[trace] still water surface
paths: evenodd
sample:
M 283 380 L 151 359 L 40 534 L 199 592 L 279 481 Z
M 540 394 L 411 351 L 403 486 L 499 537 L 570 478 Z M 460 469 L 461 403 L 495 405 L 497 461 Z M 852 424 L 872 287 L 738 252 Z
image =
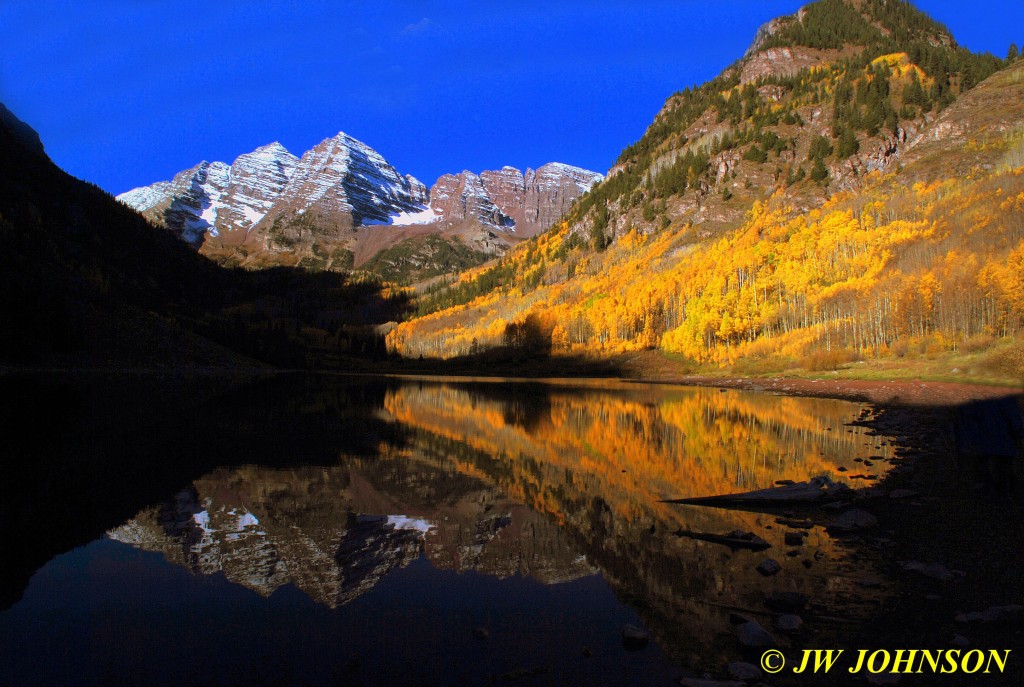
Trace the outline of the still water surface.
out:
M 878 601 L 853 592 L 853 579 L 866 573 L 820 527 L 811 528 L 802 546 L 787 546 L 776 515 L 668 504 L 663 499 L 738 492 L 823 474 L 860 488 L 884 468 L 889 442 L 856 424 L 869 410 L 855 403 L 714 389 L 627 384 L 302 377 L 249 385 L 184 383 L 6 380 L 3 397 L 24 399 L 5 408 L 9 431 L 25 439 L 14 476 L 23 487 L 4 512 L 4 533 L 17 561 L 4 565 L 4 611 L 0 613 L 0 684 L 224 684 L 670 684 L 688 670 L 717 670 L 743 656 L 729 627 L 729 608 L 761 609 L 772 592 L 796 591 L 812 599 L 806 616 L 867 618 Z M 680 530 L 708 533 L 753 532 L 773 546 L 766 552 L 746 551 L 678 536 Z M 651 644 L 628 651 L 620 633 L 627 622 L 651 632 Z M 783 570 L 767 578 L 754 569 L 766 557 L 777 559 Z M 38 433 L 41 412 L 58 428 Z M 823 622 L 815 631 L 826 637 L 842 631 Z

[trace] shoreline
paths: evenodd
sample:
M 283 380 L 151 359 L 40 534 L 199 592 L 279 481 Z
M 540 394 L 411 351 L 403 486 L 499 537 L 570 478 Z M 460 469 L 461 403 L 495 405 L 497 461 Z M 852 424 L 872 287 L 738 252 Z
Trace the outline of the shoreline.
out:
M 840 399 L 886 406 L 947 407 L 973 401 L 1016 396 L 1024 400 L 1024 385 L 1006 381 L 1005 385 L 968 381 L 964 382 L 860 379 L 856 378 L 820 379 L 792 376 L 695 375 L 666 373 L 651 375 L 640 369 L 632 368 L 609 370 L 610 374 L 601 374 L 600 370 L 573 367 L 558 369 L 546 368 L 479 370 L 471 367 L 455 371 L 449 367 L 417 366 L 410 368 L 391 365 L 371 366 L 367 369 L 313 370 L 259 367 L 131 367 L 119 368 L 97 367 L 24 367 L 0 365 L 0 378 L 24 375 L 82 376 L 87 375 L 103 375 L 128 377 L 237 378 L 257 379 L 285 375 L 303 374 L 337 376 L 389 376 L 444 380 L 468 380 L 477 381 L 520 380 L 537 383 L 550 382 L 567 383 L 578 381 L 726 388 L 798 396 Z
M 948 407 L 972 401 L 1000 398 L 1011 396 L 1024 396 L 1024 388 L 971 383 L 897 380 L 887 381 L 849 379 L 820 380 L 792 377 L 727 377 L 687 376 L 678 378 L 637 380 L 642 382 L 730 388 L 752 391 L 769 391 L 788 395 L 839 399 L 868 403 L 879 406 Z

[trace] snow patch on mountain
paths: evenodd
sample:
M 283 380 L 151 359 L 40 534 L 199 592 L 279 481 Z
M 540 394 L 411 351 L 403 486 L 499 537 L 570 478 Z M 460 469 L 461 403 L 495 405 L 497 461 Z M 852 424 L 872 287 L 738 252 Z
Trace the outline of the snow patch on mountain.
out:
M 432 224 L 440 219 L 440 215 L 431 208 L 427 207 L 417 211 L 405 211 L 390 215 L 386 221 L 370 220 L 364 220 L 363 226 L 404 226 Z
M 236 158 L 231 167 L 231 181 L 221 199 L 226 211 L 218 213 L 220 220 L 218 228 L 225 231 L 248 231 L 267 215 L 294 173 L 299 160 L 276 141 Z
M 278 143 L 273 143 L 241 156 L 230 166 L 223 162 L 205 162 L 177 174 L 171 182 L 158 182 L 150 186 L 133 189 L 116 197 L 122 202 L 179 232 L 183 239 L 195 245 L 201 244 L 206 233 L 215 236 L 238 229 L 247 230 L 263 218 L 281 192 L 295 168 L 296 158 Z
M 282 194 L 289 202 L 289 210 L 295 213 L 315 207 L 321 214 L 328 215 L 339 213 L 351 214 L 355 224 L 388 223 L 393 214 L 421 212 L 426 204 L 425 187 L 414 178 L 401 175 L 376 150 L 340 131 L 335 137 L 325 140 L 303 155 Z
M 117 196 L 118 200 L 140 212 L 143 212 L 155 206 L 162 201 L 168 196 L 171 186 L 170 182 L 155 182 L 150 186 L 136 188 Z
M 588 192 L 592 187 L 604 179 L 604 175 L 571 165 L 555 162 L 551 162 L 540 167 L 535 173 L 535 182 L 540 188 L 547 189 L 555 188 L 565 179 L 570 180 L 576 187 L 580 194 Z
M 436 525 L 424 519 L 414 518 L 403 515 L 388 515 L 386 523 L 399 530 L 413 530 L 421 532 L 425 534 L 432 529 L 436 529 Z
M 437 225 L 442 228 L 470 222 L 486 229 L 529 236 L 549 227 L 574 201 L 604 177 L 600 174 L 562 163 L 550 163 L 524 173 L 510 165 L 478 175 L 470 171 L 443 176 L 429 189 L 413 176 L 400 174 L 378 151 L 342 131 L 296 158 L 277 141 L 237 157 L 231 165 L 221 162 L 204 162 L 175 176 L 171 182 L 163 181 L 119 195 L 118 199 L 167 227 L 198 248 L 209 237 L 239 236 L 247 243 L 273 250 L 287 250 L 316 241 L 325 244 L 342 240 L 347 227 Z

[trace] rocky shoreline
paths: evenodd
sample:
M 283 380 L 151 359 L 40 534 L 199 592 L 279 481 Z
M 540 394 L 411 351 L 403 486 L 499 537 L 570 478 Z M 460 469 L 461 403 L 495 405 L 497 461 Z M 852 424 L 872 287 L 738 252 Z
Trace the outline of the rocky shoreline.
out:
M 1017 685 L 1024 676 L 1024 612 L 1024 503 L 1021 459 L 979 459 L 958 454 L 953 429 L 957 404 L 1009 396 L 1011 389 L 934 383 L 827 381 L 783 379 L 754 380 L 688 378 L 677 382 L 803 395 L 843 398 L 873 403 L 874 412 L 857 423 L 891 439 L 894 451 L 890 470 L 872 486 L 857 490 L 856 497 L 832 509 L 819 507 L 799 513 L 823 524 L 854 511 L 864 525 L 840 531 L 830 528 L 856 567 L 877 569 L 881 577 L 854 580 L 865 591 L 884 586 L 889 598 L 867 622 L 852 622 L 838 630 L 805 633 L 784 651 L 788 667 L 778 674 L 766 675 L 751 663 L 739 662 L 726 667 L 712 666 L 702 675 L 682 678 L 683 685 L 770 684 L 932 684 L 927 677 L 891 672 L 849 674 L 848 665 L 827 675 L 793 674 L 792 667 L 800 665 L 802 649 L 844 649 L 848 652 L 906 649 L 1006 651 L 1012 658 L 1000 674 L 956 674 L 954 684 Z M 769 645 L 751 639 L 750 618 L 736 615 L 737 642 L 746 659 L 755 663 Z
M 946 648 L 1011 649 L 1018 657 L 1024 644 L 1024 567 L 1020 549 L 1024 539 L 1024 501 L 1021 497 L 1021 459 L 981 459 L 958 455 L 952 433 L 953 409 L 941 401 L 963 402 L 996 393 L 995 389 L 932 384 L 932 405 L 882 402 L 874 419 L 867 422 L 875 431 L 899 438 L 895 454 L 902 460 L 872 491 L 864 506 L 878 519 L 878 528 L 889 541 L 880 570 L 896 583 L 897 593 L 883 615 L 857 638 L 858 648 Z M 1011 661 L 1004 675 L 973 675 L 979 684 L 1018 684 L 1024 673 L 1024 661 Z M 957 684 L 971 684 L 972 676 L 957 675 Z

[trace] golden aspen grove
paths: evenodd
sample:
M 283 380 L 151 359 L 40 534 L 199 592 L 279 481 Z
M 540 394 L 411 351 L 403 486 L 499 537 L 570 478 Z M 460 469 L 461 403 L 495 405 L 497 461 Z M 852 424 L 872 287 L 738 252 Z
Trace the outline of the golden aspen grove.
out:
M 874 56 L 867 47 L 858 56 L 803 69 L 795 77 L 761 76 L 745 85 L 738 82 L 743 63 L 702 88 L 673 96 L 643 139 L 626 150 L 607 180 L 588 193 L 553 229 L 517 247 L 497 262 L 463 274 L 453 283 L 420 294 L 420 316 L 398 325 L 388 336 L 388 348 L 400 355 L 451 358 L 498 348 L 562 356 L 609 356 L 651 349 L 685 359 L 695 369 L 729 368 L 760 373 L 788 369 L 831 370 L 848 363 L 940 355 L 949 360 L 980 353 L 980 376 L 1019 380 L 1024 373 L 1024 348 L 1019 340 L 1024 314 L 1024 61 L 1009 61 L 968 91 L 968 66 L 945 80 L 944 102 L 920 105 L 939 77 L 913 63 L 907 51 Z M 660 191 L 658 185 L 682 163 L 685 172 L 678 182 Z M 865 124 L 875 108 L 900 124 Z M 856 152 L 839 157 L 845 138 Z M 741 114 L 722 112 L 741 100 Z

